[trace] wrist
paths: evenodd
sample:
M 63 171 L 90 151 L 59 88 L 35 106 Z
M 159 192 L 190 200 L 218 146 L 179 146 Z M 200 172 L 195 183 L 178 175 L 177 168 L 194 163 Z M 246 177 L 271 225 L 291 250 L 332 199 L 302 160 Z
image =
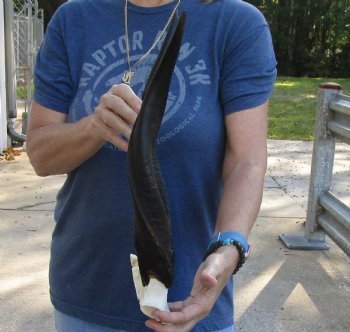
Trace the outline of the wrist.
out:
M 210 255 L 218 251 L 219 250 L 231 255 L 230 262 L 235 268 L 232 274 L 235 274 L 242 266 L 245 262 L 249 255 L 250 251 L 250 246 L 247 240 L 244 235 L 238 232 L 226 232 L 217 234 L 213 237 L 204 256 L 203 261 Z M 229 248 L 229 250 L 226 249 Z
M 217 254 L 222 255 L 225 267 L 225 270 L 230 271 L 229 274 L 232 275 L 235 270 L 237 265 L 238 265 L 240 260 L 240 256 L 238 251 L 236 247 L 232 245 L 225 245 L 227 246 L 222 246 L 218 248 L 215 252 Z

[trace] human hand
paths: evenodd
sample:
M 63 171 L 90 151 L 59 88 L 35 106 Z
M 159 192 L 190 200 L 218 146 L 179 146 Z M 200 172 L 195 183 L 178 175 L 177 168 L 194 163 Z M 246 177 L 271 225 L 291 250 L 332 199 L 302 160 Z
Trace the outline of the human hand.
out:
M 112 86 L 110 90 L 102 96 L 93 116 L 91 118 L 91 123 L 95 133 L 102 139 L 111 143 L 126 152 L 128 148 L 128 141 L 130 137 L 133 126 L 135 122 L 142 103 L 141 99 L 135 94 L 131 87 L 125 84 L 118 84 Z
M 239 260 L 239 255 L 237 249 L 233 246 L 224 246 L 219 248 L 216 252 L 210 255 L 200 266 L 196 274 L 193 287 L 190 296 L 183 301 L 169 303 L 170 312 L 165 312 L 158 310 L 153 311 L 152 315 L 156 320 L 151 319 L 146 321 L 146 326 L 151 329 L 157 332 L 188 332 L 202 319 L 209 314 L 216 301 L 227 282 L 232 276 L 233 271 Z

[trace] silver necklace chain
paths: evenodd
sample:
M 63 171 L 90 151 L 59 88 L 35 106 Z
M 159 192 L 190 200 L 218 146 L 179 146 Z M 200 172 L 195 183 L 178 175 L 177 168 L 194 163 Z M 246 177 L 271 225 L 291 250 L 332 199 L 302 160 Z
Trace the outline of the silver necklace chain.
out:
M 123 83 L 130 85 L 133 76 L 135 71 L 133 69 L 145 59 L 152 51 L 157 45 L 165 33 L 170 24 L 171 21 L 176 12 L 177 9 L 180 4 L 181 0 L 177 0 L 177 2 L 169 18 L 164 27 L 158 35 L 151 46 L 135 63 L 131 65 L 130 54 L 129 36 L 128 29 L 128 0 L 125 0 L 124 14 L 124 18 L 126 47 L 126 51 L 128 66 L 128 70 L 123 75 L 122 79 Z

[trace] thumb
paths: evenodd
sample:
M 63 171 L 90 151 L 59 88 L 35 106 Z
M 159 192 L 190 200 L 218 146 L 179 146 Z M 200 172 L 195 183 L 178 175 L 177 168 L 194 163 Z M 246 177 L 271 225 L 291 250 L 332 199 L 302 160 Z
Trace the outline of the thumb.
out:
M 210 289 L 214 288 L 217 284 L 217 278 L 218 272 L 214 265 L 208 264 L 206 264 L 201 274 L 200 279 L 201 284 L 209 289 Z

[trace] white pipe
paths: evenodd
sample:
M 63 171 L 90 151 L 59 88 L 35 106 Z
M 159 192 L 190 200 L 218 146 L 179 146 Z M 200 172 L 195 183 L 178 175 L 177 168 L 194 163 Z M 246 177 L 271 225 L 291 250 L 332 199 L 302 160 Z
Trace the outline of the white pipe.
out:
M 1 152 L 8 147 L 7 136 L 7 121 L 6 94 L 5 71 L 6 66 L 5 65 L 5 53 L 4 20 L 4 5 L 3 0 L 0 0 L 0 152 Z
M 16 66 L 14 49 L 13 38 L 13 4 L 12 0 L 3 0 L 4 6 L 5 46 L 6 45 L 5 51 L 6 57 L 6 84 L 7 106 L 7 112 L 8 118 L 17 118 L 17 103 L 16 80 Z

